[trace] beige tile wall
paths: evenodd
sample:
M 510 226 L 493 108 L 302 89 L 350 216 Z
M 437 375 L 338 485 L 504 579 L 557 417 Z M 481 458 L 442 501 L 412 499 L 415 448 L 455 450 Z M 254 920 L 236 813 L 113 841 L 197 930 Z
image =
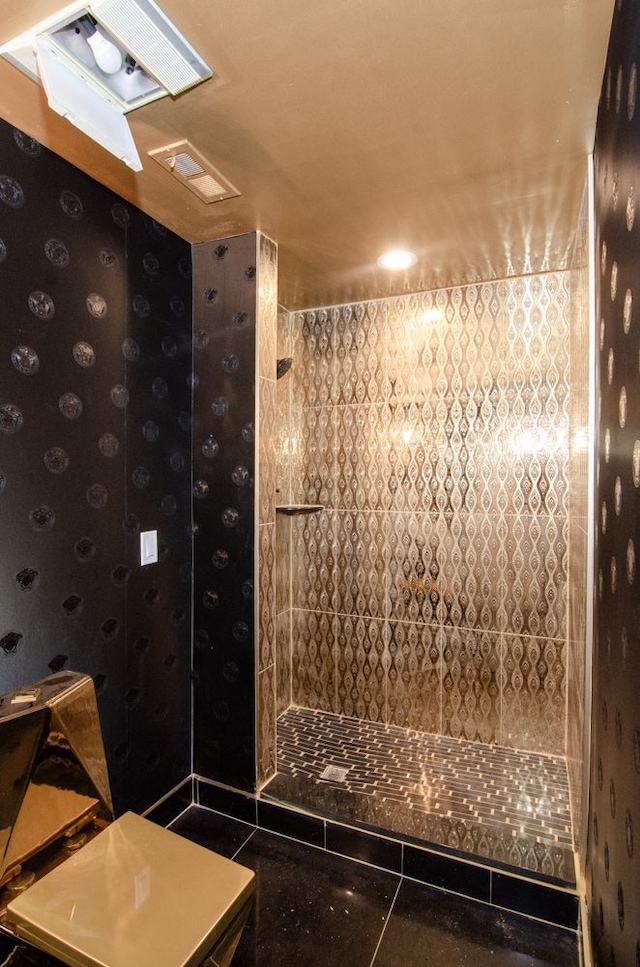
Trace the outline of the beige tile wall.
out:
M 257 468 L 257 528 L 256 532 L 257 566 L 256 582 L 257 678 L 256 700 L 257 704 L 257 786 L 263 785 L 276 771 L 276 633 L 277 625 L 276 602 L 276 546 L 277 424 L 276 374 L 277 356 L 277 245 L 258 232 L 258 277 L 256 346 L 257 352 Z
M 586 779 L 584 764 L 585 690 L 587 631 L 587 602 L 592 590 L 587 584 L 588 522 L 588 475 L 590 454 L 593 444 L 589 437 L 589 413 L 590 379 L 596 379 L 589 372 L 589 316 L 588 293 L 589 280 L 588 261 L 589 252 L 588 197 L 585 189 L 570 278 L 570 404 L 569 463 L 570 467 L 569 514 L 568 603 L 567 652 L 567 713 L 566 752 L 572 807 L 574 834 L 577 849 L 583 845 L 583 799 Z
M 569 521 L 570 273 L 562 272 L 299 313 L 281 319 L 281 338 L 295 359 L 284 399 L 279 398 L 279 487 L 287 486 L 290 501 L 324 504 L 322 513 L 277 522 L 279 549 L 283 541 L 291 558 L 291 639 L 287 642 L 289 591 L 284 567 L 278 581 L 278 710 L 294 704 L 466 738 L 555 753 L 564 753 L 567 682 L 567 593 Z

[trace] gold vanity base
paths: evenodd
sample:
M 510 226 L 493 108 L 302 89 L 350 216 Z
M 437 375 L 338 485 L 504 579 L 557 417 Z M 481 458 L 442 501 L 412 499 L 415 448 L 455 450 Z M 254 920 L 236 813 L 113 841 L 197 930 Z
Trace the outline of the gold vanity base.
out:
M 74 967 L 195 967 L 206 963 L 207 967 L 229 967 L 251 906 L 255 877 L 252 871 L 129 812 L 111 824 L 61 864 L 10 902 L 7 909 L 6 927 L 19 937 Z

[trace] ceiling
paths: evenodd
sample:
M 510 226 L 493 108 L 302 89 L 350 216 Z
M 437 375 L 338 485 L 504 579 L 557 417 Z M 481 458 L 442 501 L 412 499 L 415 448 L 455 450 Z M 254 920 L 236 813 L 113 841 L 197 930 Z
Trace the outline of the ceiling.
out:
M 594 133 L 614 0 L 244 0 L 234 3 L 211 0 L 160 0 L 160 5 L 217 75 L 175 99 L 165 98 L 128 115 L 145 170 L 136 174 L 48 109 L 42 88 L 7 63 L 0 63 L 0 115 L 190 241 L 196 242 L 259 229 L 279 243 L 280 301 L 291 310 L 567 267 Z M 148 156 L 148 152 L 186 137 L 242 194 L 207 206 Z M 59 0 L 4 0 L 0 17 L 0 44 L 64 6 Z M 419 263 L 407 273 L 393 274 L 376 267 L 377 255 L 394 246 L 416 251 Z

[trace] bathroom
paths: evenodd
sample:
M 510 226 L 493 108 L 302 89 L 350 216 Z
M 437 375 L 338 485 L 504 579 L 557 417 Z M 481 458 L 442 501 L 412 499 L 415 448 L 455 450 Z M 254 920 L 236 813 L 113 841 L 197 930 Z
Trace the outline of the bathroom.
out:
M 278 313 L 277 246 L 265 235 L 250 233 L 191 245 L 4 122 L 1 127 L 2 172 L 19 184 L 18 196 L 3 182 L 1 248 L 3 396 L 0 486 L 3 535 L 0 679 L 4 691 L 61 669 L 79 669 L 93 676 L 100 709 L 116 806 L 142 812 L 172 792 L 178 800 L 215 801 L 219 791 L 243 803 L 276 773 L 276 722 L 292 696 L 293 704 L 503 745 L 508 724 L 516 747 L 567 756 L 577 829 L 592 893 L 592 935 L 604 964 L 612 948 L 624 964 L 639 938 L 629 938 L 639 920 L 632 823 L 637 814 L 638 726 L 630 685 L 638 654 L 625 614 L 633 609 L 632 533 L 636 479 L 612 463 L 635 450 L 634 325 L 613 327 L 631 290 L 636 256 L 632 208 L 622 240 L 613 233 L 611 199 L 624 216 L 640 164 L 615 138 L 632 137 L 637 119 L 615 109 L 615 80 L 618 63 L 631 67 L 631 33 L 614 21 L 616 46 L 609 52 L 609 114 L 602 115 L 596 156 L 599 387 L 602 398 L 598 443 L 603 452 L 600 487 L 619 476 L 623 511 L 586 508 L 588 268 L 585 207 L 576 226 L 577 243 L 564 271 L 345 305 Z M 464 399 L 441 394 L 439 410 L 411 386 L 407 371 L 433 378 L 427 364 L 450 365 L 444 349 L 471 369 L 471 344 L 460 344 L 463 318 L 492 327 L 512 313 L 514 330 L 528 311 L 536 321 L 546 314 L 561 373 L 543 399 L 563 416 L 547 424 L 559 435 L 546 469 L 545 507 L 533 506 L 544 475 L 521 476 L 521 490 L 503 494 L 493 450 L 507 439 L 488 433 L 478 445 L 486 458 L 465 496 L 448 485 L 467 478 L 455 453 L 449 479 L 433 464 L 438 533 L 451 556 L 430 556 L 414 542 L 406 574 L 388 535 L 410 514 L 431 514 L 424 492 L 400 487 L 390 496 L 389 481 L 426 478 L 427 455 L 422 465 L 399 467 L 404 433 L 425 436 L 433 418 L 449 427 L 441 444 L 452 448 Z M 501 500 L 527 503 L 528 523 L 543 520 L 563 549 L 546 570 L 554 576 L 537 610 L 513 623 L 521 601 L 517 589 L 536 585 L 503 568 L 488 587 L 478 564 L 477 584 L 494 610 L 468 663 L 482 659 L 481 676 L 492 683 L 487 696 L 460 716 L 463 673 L 447 693 L 444 665 L 430 707 L 415 695 L 400 694 L 402 644 L 392 665 L 386 638 L 393 626 L 434 626 L 440 641 L 455 639 L 460 554 L 448 531 L 447 509 L 465 507 L 506 524 Z M 593 647 L 592 831 L 584 820 L 583 679 L 588 681 L 590 657 L 583 664 L 588 523 L 599 526 L 595 578 L 601 582 Z M 300 650 L 314 648 L 313 613 L 348 616 L 362 651 L 355 676 L 371 674 L 360 699 L 335 678 L 332 656 L 315 666 Z M 505 635 L 533 646 L 561 640 L 561 659 L 547 661 L 559 671 L 547 689 L 510 690 L 495 669 L 505 660 Z M 348 563 L 351 584 L 325 607 L 322 596 L 334 574 L 311 575 L 312 557 L 326 526 L 339 543 L 338 512 L 353 523 L 348 538 L 357 551 Z M 392 333 L 419 355 L 415 326 L 428 326 L 433 348 L 414 358 L 393 358 L 377 342 Z M 139 568 L 139 533 L 158 529 L 159 562 Z M 367 530 L 366 548 L 378 549 L 365 574 L 353 561 L 362 560 L 359 527 L 379 525 L 386 536 Z M 528 357 L 515 336 L 509 351 L 521 391 Z M 318 513 L 288 518 L 274 504 L 322 504 Z M 284 567 L 297 568 L 295 602 L 283 597 Z M 434 618 L 423 580 L 435 560 Z M 529 427 L 514 423 L 522 466 Z M 253 484 L 258 494 L 279 493 L 253 512 Z M 293 356 L 289 373 L 276 379 L 279 358 Z M 512 590 L 514 597 L 506 609 L 496 589 Z M 398 442 L 381 442 L 381 420 Z M 344 435 L 359 461 L 335 444 Z M 361 655 L 378 644 L 379 665 Z M 258 586 L 254 587 L 254 553 L 259 548 Z M 384 380 L 396 368 L 395 394 Z M 562 637 L 547 623 L 555 620 L 567 629 Z M 621 387 L 625 389 L 625 416 L 619 418 Z M 419 506 L 400 505 L 400 497 L 423 501 Z M 327 332 L 339 333 L 340 345 L 331 346 Z M 537 348 L 533 327 L 525 349 Z

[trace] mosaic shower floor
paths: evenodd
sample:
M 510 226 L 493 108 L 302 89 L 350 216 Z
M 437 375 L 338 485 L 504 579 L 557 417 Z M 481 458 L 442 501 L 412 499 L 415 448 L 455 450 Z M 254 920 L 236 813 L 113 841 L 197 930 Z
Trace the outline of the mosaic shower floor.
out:
M 427 842 L 506 866 L 526 870 L 543 878 L 566 883 L 575 882 L 569 794 L 566 766 L 563 758 L 417 732 L 393 726 L 364 722 L 325 712 L 291 706 L 278 720 L 278 775 L 263 789 L 263 796 L 415 841 Z

